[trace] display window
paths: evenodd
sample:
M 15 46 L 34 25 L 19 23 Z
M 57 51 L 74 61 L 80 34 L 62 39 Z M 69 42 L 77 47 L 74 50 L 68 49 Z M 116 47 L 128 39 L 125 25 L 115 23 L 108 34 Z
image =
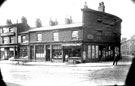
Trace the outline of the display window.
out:
M 62 57 L 62 47 L 59 45 L 53 45 L 52 48 L 52 54 L 54 59 L 61 59 Z

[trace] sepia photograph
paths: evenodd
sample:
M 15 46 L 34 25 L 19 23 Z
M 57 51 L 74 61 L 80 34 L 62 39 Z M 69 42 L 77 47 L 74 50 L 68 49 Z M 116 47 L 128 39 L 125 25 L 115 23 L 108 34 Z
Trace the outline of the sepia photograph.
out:
M 134 25 L 135 19 L 135 0 L 6 0 L 0 3 L 0 86 L 135 86 L 135 23 Z

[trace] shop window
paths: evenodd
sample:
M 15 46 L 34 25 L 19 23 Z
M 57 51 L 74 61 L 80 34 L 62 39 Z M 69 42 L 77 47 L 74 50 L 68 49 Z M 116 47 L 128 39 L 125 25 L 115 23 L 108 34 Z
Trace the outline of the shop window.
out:
M 88 58 L 91 58 L 91 45 L 88 45 Z
M 92 45 L 92 58 L 95 58 L 96 57 L 95 53 L 96 55 L 95 48 L 95 47 L 96 46 Z
M 28 55 L 27 46 L 20 46 L 20 57 L 24 57 L 23 58 L 27 56 Z
M 53 40 L 55 41 L 59 41 L 59 33 L 58 32 L 54 32 L 53 35 Z
M 42 34 L 37 34 L 37 41 L 42 41 Z
M 62 49 L 60 45 L 54 45 L 52 46 L 53 52 L 52 50 L 53 56 L 53 58 L 62 58 Z
M 36 57 L 39 58 L 44 58 L 44 45 L 40 45 L 36 46 Z
M 99 54 L 98 50 L 99 52 L 99 47 L 97 46 L 95 46 L 96 57 L 97 59 L 99 55 L 98 52 Z
M 78 40 L 79 36 L 78 35 L 78 31 L 72 31 L 72 39 L 74 40 Z
M 81 48 L 79 47 L 73 47 L 68 49 L 69 53 L 69 57 L 81 57 Z

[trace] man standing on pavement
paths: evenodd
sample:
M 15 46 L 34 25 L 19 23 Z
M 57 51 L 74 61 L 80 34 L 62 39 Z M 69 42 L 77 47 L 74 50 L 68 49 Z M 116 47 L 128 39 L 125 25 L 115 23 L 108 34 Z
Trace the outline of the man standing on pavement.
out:
M 117 63 L 120 57 L 119 58 L 119 54 L 116 53 L 114 57 L 113 64 L 114 66 L 116 64 L 117 66 Z

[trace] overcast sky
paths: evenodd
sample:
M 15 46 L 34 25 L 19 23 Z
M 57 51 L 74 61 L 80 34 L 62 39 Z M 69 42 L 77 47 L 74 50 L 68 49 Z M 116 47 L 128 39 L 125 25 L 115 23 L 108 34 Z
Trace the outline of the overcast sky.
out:
M 83 8 L 84 4 L 85 1 L 87 2 L 88 7 L 92 9 L 97 10 L 99 3 L 102 1 L 105 3 L 105 12 L 110 13 L 119 17 L 123 20 L 122 23 L 122 37 L 125 37 L 130 38 L 134 33 L 135 35 L 135 4 L 130 0 L 7 0 L 1 7 L 0 10 L 0 25 L 5 25 L 7 19 L 11 19 L 13 23 L 17 23 L 17 19 L 19 23 L 20 21 L 22 16 L 24 16 L 28 19 L 28 23 L 31 27 L 35 26 L 35 22 L 36 18 L 40 18 L 42 22 L 43 26 L 45 26 L 49 25 L 49 19 L 51 18 L 55 20 L 57 17 L 59 24 L 64 24 L 65 19 L 63 19 L 67 16 L 72 16 L 74 24 L 76 22 L 81 22 L 82 20 L 82 13 L 80 9 Z

